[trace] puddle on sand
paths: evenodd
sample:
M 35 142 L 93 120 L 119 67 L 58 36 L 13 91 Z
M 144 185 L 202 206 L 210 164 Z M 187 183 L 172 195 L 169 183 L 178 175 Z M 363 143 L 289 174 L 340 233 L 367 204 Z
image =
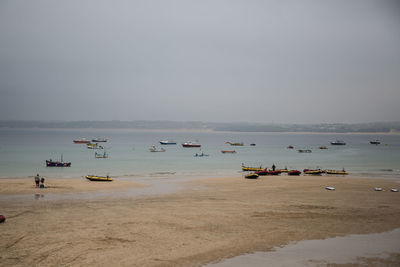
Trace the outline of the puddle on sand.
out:
M 390 232 L 386 232 L 377 234 L 355 235 L 340 237 L 330 238 L 322 240 L 306 240 L 280 248 L 270 252 L 256 252 L 251 254 L 247 254 L 224 260 L 218 263 L 205 265 L 207 267 L 240 267 L 244 266 L 248 267 L 281 266 L 325 266 L 328 264 L 341 264 L 358 263 L 357 258 L 361 257 L 368 258 L 388 258 L 391 254 L 400 253 L 400 227 Z

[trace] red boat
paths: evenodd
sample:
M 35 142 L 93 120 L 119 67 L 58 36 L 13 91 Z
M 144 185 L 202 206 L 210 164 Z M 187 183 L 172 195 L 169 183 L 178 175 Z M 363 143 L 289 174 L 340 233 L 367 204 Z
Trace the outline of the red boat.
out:
M 221 150 L 221 153 L 225 153 L 223 154 L 228 153 L 236 153 L 236 151 L 234 150 Z
M 276 170 L 274 171 L 270 170 L 269 172 L 268 170 L 268 175 L 278 175 L 282 173 L 280 170 Z
M 288 170 L 288 175 L 295 176 L 297 176 L 301 174 L 301 171 L 295 170 L 290 170 L 289 172 Z
M 201 147 L 201 145 L 196 143 L 190 142 L 186 142 L 181 145 L 184 147 Z
M 269 174 L 269 172 L 266 168 L 265 170 L 254 172 L 260 176 L 264 176 Z
M 90 140 L 82 139 L 76 139 L 78 140 L 73 140 L 74 143 L 83 144 L 91 143 L 90 142 Z

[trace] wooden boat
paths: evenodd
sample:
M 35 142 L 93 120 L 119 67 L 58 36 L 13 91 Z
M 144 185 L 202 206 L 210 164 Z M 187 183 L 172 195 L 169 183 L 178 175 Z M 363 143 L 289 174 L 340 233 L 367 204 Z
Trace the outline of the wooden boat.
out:
M 108 175 L 104 177 L 104 176 L 88 175 L 85 176 L 88 180 L 93 181 L 113 181 L 113 178 L 109 177 Z
M 197 143 L 191 142 L 186 142 L 181 145 L 186 148 L 195 147 L 201 147 L 201 145 Z
M 73 143 L 82 144 L 86 144 L 90 143 L 90 141 L 83 138 L 84 139 L 79 139 L 73 140 Z
M 322 149 L 327 149 L 327 147 L 325 146 L 320 146 L 319 149 L 324 150 Z
M 295 170 L 291 170 L 287 172 L 288 175 L 293 176 L 297 176 L 301 174 L 301 171 Z
M 315 170 L 311 169 L 305 169 L 302 171 L 306 174 L 316 175 L 320 175 L 320 174 L 324 173 L 324 171 L 320 169 L 313 169 Z
M 258 174 L 254 173 L 250 174 L 248 174 L 244 176 L 246 179 L 256 179 L 260 176 Z
M 261 171 L 256 171 L 255 173 L 260 176 L 264 176 L 269 175 L 269 171 L 266 169 L 265 169 Z
M 331 142 L 330 141 L 331 145 L 346 145 L 346 143 L 344 141 L 340 140 L 336 140 Z
M 105 150 L 103 154 L 95 152 L 95 158 L 108 158 L 108 156 L 106 152 L 105 153 Z
M 162 145 L 176 145 L 176 142 L 167 140 L 163 140 L 158 142 Z
M 153 146 L 149 148 L 150 152 L 164 152 L 167 151 L 163 148 L 158 148 L 154 146 Z
M 235 153 L 237 152 L 234 150 L 221 150 L 221 153 L 225 153 L 223 154 L 228 153 L 232 153 L 230 154 Z
M 230 144 L 232 146 L 242 146 L 245 144 L 242 142 L 226 142 L 226 144 Z
M 348 175 L 348 172 L 343 169 L 343 170 L 340 171 L 336 170 L 326 170 L 325 173 L 328 174 L 343 175 Z
M 242 164 L 242 171 L 263 171 L 266 169 L 261 167 L 263 166 L 257 167 L 247 167 L 243 165 L 245 164 Z
M 373 144 L 377 145 L 381 143 L 379 140 L 374 140 L 369 142 L 371 143 L 369 144 Z
M 255 143 L 251 143 L 250 146 L 256 146 L 256 144 Z
M 4 223 L 6 219 L 7 218 L 3 215 L 0 215 L 0 223 Z
M 99 142 L 107 142 L 107 139 L 98 137 L 96 138 L 91 140 L 91 141 L 96 143 Z
M 46 160 L 46 167 L 69 167 L 71 166 L 71 162 L 63 162 L 63 156 L 61 153 L 61 161 L 52 161 L 52 159 L 48 160 Z
M 91 149 L 103 149 L 104 147 L 100 145 L 97 144 L 99 143 L 89 143 L 85 145 L 88 147 L 86 148 Z
M 286 167 L 285 169 L 279 169 L 280 172 L 285 172 L 286 173 L 290 171 L 290 169 L 289 171 Z
M 303 151 L 303 149 L 299 149 L 298 152 L 301 153 L 312 153 L 312 150 L 308 149 L 304 149 Z
M 286 148 L 289 149 L 293 149 L 295 147 L 291 145 L 290 145 Z

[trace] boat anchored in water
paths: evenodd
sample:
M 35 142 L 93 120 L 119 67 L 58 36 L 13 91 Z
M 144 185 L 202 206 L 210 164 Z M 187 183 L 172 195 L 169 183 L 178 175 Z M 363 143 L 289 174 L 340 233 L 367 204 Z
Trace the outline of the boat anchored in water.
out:
M 103 149 L 104 147 L 100 145 L 97 144 L 99 143 L 88 143 L 87 146 L 88 149 Z
M 168 140 L 163 140 L 158 142 L 162 145 L 176 145 L 176 142 Z
M 232 146 L 244 146 L 244 143 L 242 142 L 226 142 L 226 144 L 228 144 Z
M 71 162 L 63 162 L 63 156 L 61 153 L 61 160 L 59 161 L 53 161 L 52 159 L 48 160 L 46 160 L 46 167 L 69 167 L 71 166 Z
M 344 141 L 340 140 L 336 140 L 329 143 L 332 145 L 346 145 L 346 143 Z
M 221 153 L 226 154 L 226 153 L 231 154 L 233 154 L 237 152 L 234 150 L 221 150 Z
M 83 139 L 77 139 L 73 140 L 73 143 L 82 144 L 86 144 L 90 143 L 90 141 L 85 139 L 86 138 L 81 138 Z
M 373 144 L 377 145 L 381 143 L 379 140 L 374 140 L 369 142 L 371 143 L 369 144 Z
M 182 144 L 182 147 L 188 148 L 191 147 L 201 147 L 201 145 L 197 143 L 193 142 L 186 142 Z
M 94 143 L 101 142 L 106 142 L 109 140 L 105 138 L 96 137 L 98 138 L 92 139 L 92 142 L 96 142 Z
M 163 148 L 157 148 L 157 147 L 153 145 L 153 147 L 152 145 L 149 149 L 150 152 L 164 152 L 167 151 Z
M 108 154 L 104 151 L 104 153 L 103 154 L 95 152 L 95 158 L 108 158 Z

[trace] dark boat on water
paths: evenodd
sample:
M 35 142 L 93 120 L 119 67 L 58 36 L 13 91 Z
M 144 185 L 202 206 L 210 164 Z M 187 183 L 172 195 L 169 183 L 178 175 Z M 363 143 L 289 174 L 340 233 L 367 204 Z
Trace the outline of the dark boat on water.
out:
M 63 162 L 63 157 L 61 154 L 61 161 L 53 161 L 52 159 L 48 160 L 46 160 L 46 167 L 69 167 L 71 166 L 71 162 Z
M 345 145 L 347 144 L 343 141 L 341 140 L 338 140 L 330 142 L 332 146 L 333 145 Z
M 373 144 L 377 145 L 381 143 L 379 140 L 374 140 L 369 142 L 371 143 L 369 144 Z

